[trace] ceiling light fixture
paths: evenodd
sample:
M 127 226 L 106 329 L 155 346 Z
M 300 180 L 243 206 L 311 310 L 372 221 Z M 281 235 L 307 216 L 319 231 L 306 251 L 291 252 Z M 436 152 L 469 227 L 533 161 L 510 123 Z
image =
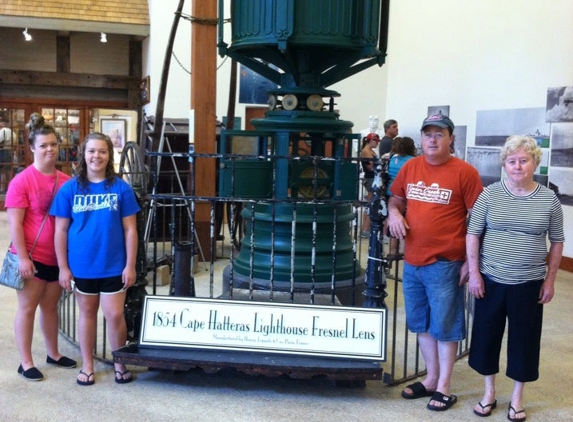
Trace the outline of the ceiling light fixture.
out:
M 32 36 L 28 33 L 28 28 L 27 28 L 21 33 L 23 33 L 25 40 L 26 41 L 30 41 L 32 40 Z
M 106 33 L 103 33 L 102 31 L 101 35 L 100 42 L 105 43 L 107 42 L 107 38 Z

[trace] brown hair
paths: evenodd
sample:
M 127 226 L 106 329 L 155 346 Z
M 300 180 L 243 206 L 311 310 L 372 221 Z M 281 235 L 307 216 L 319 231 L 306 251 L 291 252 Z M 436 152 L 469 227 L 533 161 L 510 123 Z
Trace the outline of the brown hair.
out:
M 87 173 L 87 164 L 85 158 L 85 154 L 86 144 L 91 140 L 101 140 L 106 141 L 109 158 L 106 168 L 106 172 L 105 179 L 106 179 L 105 186 L 110 187 L 114 182 L 117 175 L 114 168 L 114 149 L 113 144 L 109 136 L 98 132 L 88 134 L 85 138 L 84 142 L 80 145 L 78 153 L 78 163 L 76 171 L 79 185 L 84 189 L 87 190 L 89 186 L 89 181 Z
M 60 142 L 60 139 L 58 134 L 53 126 L 49 124 L 45 123 L 45 118 L 41 114 L 37 113 L 32 113 L 29 121 L 25 126 L 28 131 L 28 141 L 30 146 L 35 146 L 36 135 L 45 135 L 54 134 Z
M 408 137 L 398 137 L 393 140 L 391 154 L 398 154 L 403 156 L 406 155 L 412 156 L 416 156 L 416 147 L 414 142 L 412 138 Z

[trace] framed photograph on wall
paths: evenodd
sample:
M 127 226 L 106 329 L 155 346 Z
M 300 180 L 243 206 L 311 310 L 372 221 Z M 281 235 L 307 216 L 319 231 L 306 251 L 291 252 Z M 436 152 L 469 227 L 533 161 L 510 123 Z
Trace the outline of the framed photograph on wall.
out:
M 239 103 L 250 104 L 267 104 L 269 100 L 268 90 L 273 90 L 279 88 L 276 84 L 243 65 L 240 66 L 239 91 Z
M 109 136 L 114 146 L 114 148 L 121 151 L 125 145 L 127 125 L 127 121 L 124 119 L 112 119 L 100 118 L 100 131 L 105 134 Z

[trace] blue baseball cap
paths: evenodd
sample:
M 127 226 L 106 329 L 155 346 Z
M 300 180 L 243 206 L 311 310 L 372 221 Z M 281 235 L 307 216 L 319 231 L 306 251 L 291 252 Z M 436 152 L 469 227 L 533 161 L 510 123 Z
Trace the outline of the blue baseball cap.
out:
M 435 126 L 443 128 L 449 128 L 453 131 L 455 126 L 453 122 L 447 115 L 439 114 L 435 114 L 429 116 L 425 118 L 422 124 L 421 130 L 428 126 Z

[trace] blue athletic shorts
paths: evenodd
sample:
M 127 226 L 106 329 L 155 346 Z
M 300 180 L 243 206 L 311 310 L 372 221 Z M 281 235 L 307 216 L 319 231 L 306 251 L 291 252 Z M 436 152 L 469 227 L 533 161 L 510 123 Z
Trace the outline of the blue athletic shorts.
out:
M 462 340 L 466 337 L 465 314 L 465 286 L 459 286 L 461 261 L 448 261 L 441 258 L 434 263 L 424 266 L 414 266 L 404 262 L 403 277 L 403 289 L 408 329 L 415 333 L 428 333 L 436 340 L 453 342 Z
M 76 278 L 74 279 L 75 289 L 80 293 L 88 295 L 111 294 L 119 293 L 125 290 L 121 275 L 112 277 L 94 279 Z

